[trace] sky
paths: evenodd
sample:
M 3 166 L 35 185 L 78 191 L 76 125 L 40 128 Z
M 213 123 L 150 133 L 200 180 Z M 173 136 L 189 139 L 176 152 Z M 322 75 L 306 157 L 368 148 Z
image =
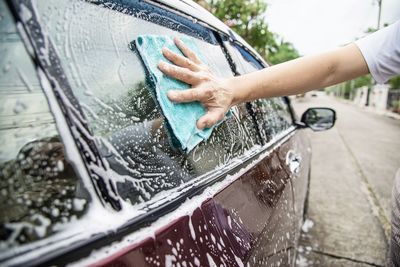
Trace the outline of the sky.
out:
M 282 36 L 284 40 L 293 43 L 297 50 L 303 55 L 313 54 L 328 50 L 351 42 L 358 38 L 363 36 L 368 28 L 377 26 L 378 16 L 378 7 L 377 0 L 265 0 L 268 5 L 267 11 L 265 16 L 270 30 Z M 400 19 L 400 0 L 382 0 L 381 26 L 385 23 L 392 23 Z

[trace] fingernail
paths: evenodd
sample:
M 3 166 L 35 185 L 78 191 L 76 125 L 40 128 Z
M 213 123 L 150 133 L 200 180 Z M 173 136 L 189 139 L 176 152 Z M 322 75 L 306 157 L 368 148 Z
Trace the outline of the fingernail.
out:
M 158 66 L 158 67 L 162 69 L 166 69 L 167 68 L 167 64 L 164 62 L 163 61 L 159 61 Z
M 171 98 L 175 98 L 177 95 L 175 91 L 168 91 L 167 94 L 168 97 Z
M 170 50 L 166 47 L 163 47 L 162 50 L 163 53 L 168 53 L 169 51 Z

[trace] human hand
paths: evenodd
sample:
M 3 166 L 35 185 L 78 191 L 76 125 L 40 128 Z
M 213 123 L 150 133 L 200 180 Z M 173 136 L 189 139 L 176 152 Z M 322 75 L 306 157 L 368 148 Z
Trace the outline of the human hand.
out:
M 189 49 L 180 39 L 174 37 L 174 42 L 185 56 L 178 55 L 165 47 L 162 50 L 163 56 L 174 64 L 172 64 L 162 61 L 158 64 L 159 69 L 164 73 L 176 79 L 191 85 L 191 89 L 183 90 L 172 90 L 168 91 L 167 95 L 171 101 L 181 103 L 199 101 L 206 108 L 206 114 L 201 117 L 197 122 L 198 129 L 209 128 L 224 118 L 225 115 L 233 103 L 233 94 L 228 85 L 229 80 L 215 76 L 207 66 L 201 62 L 194 52 Z

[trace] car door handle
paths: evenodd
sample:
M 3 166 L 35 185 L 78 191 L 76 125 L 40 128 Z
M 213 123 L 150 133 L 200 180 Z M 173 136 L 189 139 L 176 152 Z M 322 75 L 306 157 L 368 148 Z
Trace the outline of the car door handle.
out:
M 302 160 L 301 155 L 292 150 L 291 150 L 287 153 L 286 158 L 286 165 L 288 166 L 291 173 L 294 174 L 298 173 L 300 169 Z

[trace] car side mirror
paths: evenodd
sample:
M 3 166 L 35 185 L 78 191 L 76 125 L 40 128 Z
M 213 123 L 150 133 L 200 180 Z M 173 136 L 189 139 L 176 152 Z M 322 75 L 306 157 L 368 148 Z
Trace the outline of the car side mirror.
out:
M 322 131 L 327 130 L 333 127 L 335 123 L 336 119 L 336 113 L 333 109 L 329 108 L 308 108 L 303 114 L 301 118 L 302 127 L 308 127 L 312 129 L 314 131 Z

